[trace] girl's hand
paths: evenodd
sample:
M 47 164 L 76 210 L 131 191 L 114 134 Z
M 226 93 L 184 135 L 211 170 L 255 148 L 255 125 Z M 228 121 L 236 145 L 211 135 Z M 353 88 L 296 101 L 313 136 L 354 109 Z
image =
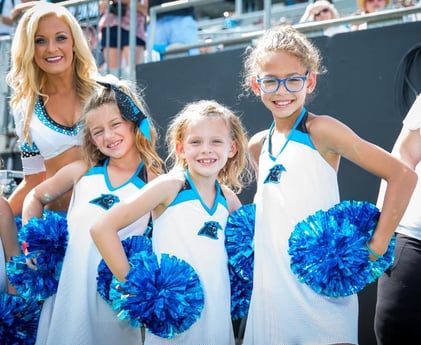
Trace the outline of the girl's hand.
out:
M 36 265 L 37 263 L 36 258 L 29 258 L 27 257 L 31 254 L 30 253 L 28 249 L 28 244 L 25 242 L 23 242 L 22 247 L 24 253 L 27 258 L 26 261 L 27 265 L 32 269 L 37 270 L 37 266 Z
M 369 259 L 372 261 L 377 261 L 377 260 L 382 258 L 383 256 L 383 254 L 379 254 L 379 251 L 377 249 L 373 249 L 368 240 L 365 245 L 369 253 Z

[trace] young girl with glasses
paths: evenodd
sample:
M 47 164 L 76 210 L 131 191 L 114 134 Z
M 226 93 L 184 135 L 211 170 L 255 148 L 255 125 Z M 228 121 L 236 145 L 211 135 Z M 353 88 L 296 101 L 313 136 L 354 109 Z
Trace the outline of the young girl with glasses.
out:
M 256 209 L 254 248 L 254 269 L 253 288 L 243 345 L 260 344 L 270 345 L 281 344 L 313 344 L 358 343 L 358 300 L 356 294 L 345 297 L 328 297 L 318 293 L 297 279 L 290 267 L 289 238 L 296 224 L 319 210 L 326 210 L 340 202 L 337 177 L 340 159 L 344 157 L 364 169 L 388 182 L 383 209 L 375 232 L 368 244 L 375 256 L 367 251 L 367 258 L 374 260 L 385 253 L 394 231 L 409 201 L 417 179 L 415 173 L 401 162 L 379 147 L 362 139 L 343 123 L 328 115 L 316 115 L 306 108 L 306 100 L 315 90 L 318 75 L 322 72 L 320 52 L 305 36 L 291 26 L 279 26 L 268 30 L 246 51 L 245 64 L 245 87 L 259 97 L 273 117 L 273 122 L 269 129 L 257 133 L 250 139 L 249 147 L 258 177 L 255 199 Z

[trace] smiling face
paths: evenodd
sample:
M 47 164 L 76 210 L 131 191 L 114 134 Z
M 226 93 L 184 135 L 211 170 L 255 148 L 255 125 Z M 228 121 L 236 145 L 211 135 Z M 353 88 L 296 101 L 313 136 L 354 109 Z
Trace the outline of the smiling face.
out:
M 234 156 L 236 152 L 236 146 L 231 136 L 231 134 L 226 122 L 221 118 L 201 118 L 195 120 L 187 126 L 186 132 L 182 141 L 177 143 L 176 148 L 177 154 L 186 161 L 191 175 L 198 175 L 208 177 L 216 178 L 219 172 L 225 165 L 228 159 Z
M 126 157 L 129 152 L 137 152 L 135 141 L 135 134 L 133 128 L 134 124 L 130 121 L 124 120 L 116 104 L 108 103 L 100 106 L 91 110 L 86 114 L 87 124 L 92 141 L 99 150 L 106 156 L 108 156 L 112 159 L 116 159 Z
M 316 84 L 316 78 L 314 73 L 310 72 L 301 90 L 297 92 L 289 92 L 282 83 L 278 90 L 272 93 L 264 93 L 260 88 L 255 79 L 253 82 L 253 91 L 260 96 L 263 103 L 272 113 L 275 120 L 290 117 L 299 113 L 304 105 L 307 93 L 312 93 Z M 272 77 L 282 79 L 295 76 L 305 76 L 307 72 L 306 68 L 297 57 L 287 52 L 280 50 L 280 51 L 268 53 L 264 60 L 259 67 L 259 78 Z
M 60 19 L 53 15 L 50 15 L 43 18 L 39 21 L 37 30 L 35 34 L 34 41 L 35 48 L 34 57 L 35 62 L 41 70 L 48 74 L 59 74 L 72 71 L 73 53 L 73 47 L 74 43 L 70 28 L 62 19 Z

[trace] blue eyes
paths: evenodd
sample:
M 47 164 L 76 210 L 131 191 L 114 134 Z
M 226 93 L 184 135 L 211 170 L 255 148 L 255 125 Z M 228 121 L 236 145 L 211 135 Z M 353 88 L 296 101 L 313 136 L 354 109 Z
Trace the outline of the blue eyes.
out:
M 40 37 L 36 38 L 35 39 L 35 44 L 40 45 L 42 45 L 47 44 L 48 40 L 44 38 Z M 57 42 L 62 42 L 67 40 L 68 38 L 69 37 L 62 35 L 60 35 L 55 38 L 56 43 Z

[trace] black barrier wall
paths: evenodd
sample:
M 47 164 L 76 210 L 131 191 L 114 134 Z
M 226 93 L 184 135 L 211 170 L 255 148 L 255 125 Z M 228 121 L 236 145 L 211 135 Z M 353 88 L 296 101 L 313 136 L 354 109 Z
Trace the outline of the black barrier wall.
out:
M 314 99 L 307 104 L 307 108 L 314 113 L 331 115 L 347 124 L 362 137 L 390 151 L 396 137 L 400 131 L 403 115 L 397 111 L 398 103 L 402 101 L 399 91 L 401 86 L 396 79 L 400 69 L 400 62 L 410 50 L 421 42 L 421 21 L 337 35 L 332 37 L 318 37 L 313 40 L 321 51 L 328 73 L 320 77 Z M 170 59 L 159 62 L 139 65 L 137 71 L 138 85 L 143 88 L 152 115 L 157 125 L 162 139 L 169 119 L 179 111 L 186 103 L 202 99 L 214 99 L 228 106 L 241 117 L 250 135 L 261 129 L 268 128 L 272 120 L 271 115 L 254 96 L 241 97 L 242 49 L 229 49 L 216 54 Z M 380 180 L 343 159 L 338 176 L 342 199 L 376 201 L 377 193 Z M 374 345 L 373 321 L 376 291 L 376 284 L 372 284 L 359 294 L 360 306 L 360 333 L 359 337 L 361 345 Z M 244 203 L 251 202 L 254 191 L 254 185 L 240 195 Z M 161 151 L 163 155 L 166 151 L 161 139 Z M 421 75 L 421 63 L 418 70 Z

